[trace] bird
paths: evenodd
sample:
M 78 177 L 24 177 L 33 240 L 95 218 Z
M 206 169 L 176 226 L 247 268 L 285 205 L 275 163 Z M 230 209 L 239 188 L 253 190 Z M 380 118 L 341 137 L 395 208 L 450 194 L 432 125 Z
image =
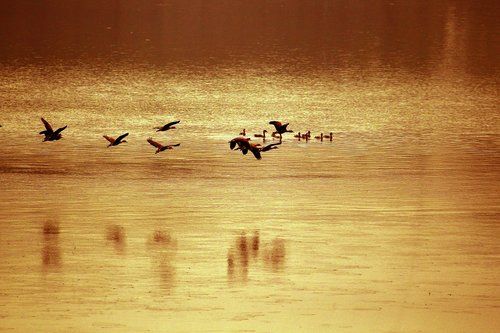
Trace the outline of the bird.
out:
M 66 126 L 59 128 L 55 131 L 53 131 L 52 127 L 42 116 L 41 120 L 45 126 L 45 130 L 40 132 L 39 133 L 39 134 L 43 134 L 45 136 L 43 140 L 43 142 L 48 141 L 54 141 L 58 140 L 62 138 L 61 132 L 68 127 Z
M 259 144 L 255 144 L 248 142 L 248 150 L 250 150 L 256 159 L 259 160 L 262 158 L 260 153 L 261 151 L 261 145 Z
M 265 146 L 261 148 L 260 149 L 261 152 L 265 152 L 273 149 L 278 149 L 278 147 L 276 147 L 282 143 L 272 143 L 274 144 L 270 144 Z
M 264 129 L 262 132 L 262 134 L 258 133 L 260 134 L 254 134 L 254 138 L 255 137 L 263 138 L 265 141 L 266 134 L 268 131 Z
M 329 139 L 331 142 L 333 138 L 333 133 L 331 132 L 327 135 L 323 135 L 324 140 L 325 139 Z
M 311 133 L 312 132 L 308 131 L 306 133 L 301 135 L 301 138 L 306 140 L 306 141 L 310 139 L 311 135 Z
M 299 139 L 300 141 L 301 136 L 301 132 L 299 132 L 295 135 L 294 136 L 294 137 Z
M 245 155 L 246 153 L 242 148 L 243 146 L 243 148 L 247 147 L 248 142 L 248 141 L 252 139 L 244 137 L 243 137 L 237 137 L 229 141 L 231 151 L 232 150 L 236 148 L 237 145 L 239 147 L 236 149 L 241 149 Z M 245 149 L 249 150 L 247 148 Z
M 245 136 L 246 134 L 246 130 L 247 129 L 243 128 L 242 132 L 239 133 L 239 135 Z
M 122 140 L 130 133 L 126 133 L 121 135 L 115 139 L 109 136 L 105 135 L 103 135 L 104 138 L 110 142 L 111 143 L 107 146 L 109 147 L 112 146 L 116 146 L 120 144 L 120 143 L 127 142 L 126 140 Z
M 172 121 L 174 122 L 170 122 L 161 127 L 156 127 L 154 128 L 158 130 L 156 131 L 166 131 L 171 129 L 175 129 L 176 127 L 172 125 L 174 125 L 180 123 L 180 121 Z
M 173 149 L 173 147 L 181 146 L 180 145 L 180 143 L 171 145 L 163 145 L 153 140 L 152 138 L 148 138 L 147 141 L 153 146 L 157 148 L 156 152 L 154 153 L 156 154 L 165 150 L 169 149 Z
M 323 141 L 324 136 L 323 133 L 319 133 L 321 134 L 319 136 L 315 136 L 315 139 L 320 139 L 318 140 Z
M 268 123 L 274 125 L 276 132 L 274 133 L 278 133 L 280 137 L 280 142 L 282 138 L 282 134 L 286 133 L 287 132 L 293 132 L 292 130 L 288 130 L 287 127 L 290 124 L 288 123 L 283 124 L 279 121 L 271 121 Z
M 250 138 L 241 137 L 237 137 L 229 141 L 231 151 L 232 150 L 241 150 L 243 154 L 244 155 L 246 155 L 250 150 L 255 157 L 255 158 L 259 160 L 261 159 L 260 148 L 261 144 L 256 144 L 250 143 Z

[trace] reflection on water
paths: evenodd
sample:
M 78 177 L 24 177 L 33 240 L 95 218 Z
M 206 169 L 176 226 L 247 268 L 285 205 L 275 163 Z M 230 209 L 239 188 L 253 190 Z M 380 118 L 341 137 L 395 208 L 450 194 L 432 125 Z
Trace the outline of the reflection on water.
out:
M 170 295 L 175 285 L 176 273 L 174 262 L 177 249 L 177 241 L 172 237 L 171 233 L 165 230 L 155 230 L 147 241 L 147 247 L 149 255 L 150 255 L 153 267 L 153 271 L 157 274 L 159 282 L 159 288 L 162 294 Z
M 120 254 L 124 254 L 126 245 L 126 236 L 124 227 L 123 227 L 119 225 L 111 225 L 107 227 L 106 234 L 106 239 L 114 245 L 116 252 Z
M 283 270 L 285 259 L 285 240 L 277 238 L 268 243 L 264 241 L 261 246 L 260 232 L 256 229 L 251 236 L 247 236 L 243 231 L 235 240 L 234 245 L 229 248 L 227 255 L 227 276 L 229 282 L 248 282 L 249 270 L 258 270 L 262 267 L 257 260 L 260 256 L 264 268 L 268 268 L 275 272 Z
M 59 237 L 60 231 L 58 223 L 53 221 L 48 221 L 43 224 L 42 230 L 42 248 L 41 252 L 42 266 L 42 271 L 45 272 L 54 271 L 58 271 L 62 266 L 62 256 L 60 247 L 59 242 Z
M 68 2 L 48 1 L 13 1 L 0 3 L 0 264 L 0 330 L 19 332 L 162 332 L 166 329 L 175 332 L 499 332 L 500 274 L 499 174 L 498 51 L 498 1 L 231 1 L 88 1 Z M 287 121 L 295 132 L 286 134 L 281 145 L 259 161 L 230 151 L 227 142 L 243 131 L 256 143 L 276 143 L 269 120 Z M 40 117 L 67 126 L 60 141 L 40 143 Z M 155 155 L 146 139 L 152 136 L 163 144 L 182 143 L 182 148 Z M 102 135 L 128 132 L 126 145 L 107 150 Z M 178 129 L 159 133 L 153 128 L 176 118 L 182 121 Z M 40 216 L 58 216 L 41 223 Z

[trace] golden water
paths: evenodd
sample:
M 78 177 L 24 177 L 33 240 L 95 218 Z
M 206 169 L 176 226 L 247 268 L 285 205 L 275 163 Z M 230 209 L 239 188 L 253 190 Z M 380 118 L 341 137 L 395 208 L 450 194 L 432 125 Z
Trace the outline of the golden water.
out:
M 126 3 L 119 16 L 122 35 L 107 36 L 114 24 L 105 25 L 93 55 L 75 58 L 73 40 L 94 45 L 70 29 L 69 36 L 54 28 L 47 43 L 70 45 L 67 50 L 35 44 L 30 55 L 25 38 L 33 33 L 44 42 L 44 32 L 17 28 L 18 39 L 3 54 L 0 78 L 0 331 L 29 332 L 494 332 L 500 330 L 500 229 L 499 168 L 498 65 L 492 58 L 495 26 L 488 20 L 487 11 L 466 2 L 424 6 L 420 15 L 432 17 L 434 26 L 425 25 L 428 41 L 416 33 L 420 21 L 407 21 L 420 2 L 361 4 L 326 1 L 319 6 L 291 0 L 287 11 L 270 1 L 256 1 L 266 8 L 249 5 L 243 9 L 229 2 L 197 11 L 194 2 L 169 1 L 162 6 Z M 263 153 L 262 161 L 229 149 L 228 142 L 245 128 L 250 135 L 272 129 L 269 120 L 287 121 L 294 132 L 334 133 L 334 140 L 298 140 L 287 132 L 279 149 Z M 61 141 L 41 143 L 42 116 L 56 127 L 68 125 Z M 157 154 L 145 140 L 151 136 L 161 142 L 181 143 L 180 147 Z M 160 20 L 174 35 L 155 30 L 153 22 L 136 20 L 134 8 L 143 9 L 137 13 Z M 109 149 L 102 135 L 116 136 L 129 131 L 128 142 Z M 182 120 L 175 130 L 157 133 L 152 128 L 176 119 Z M 250 10 L 258 19 L 230 20 L 239 10 Z M 303 15 L 309 24 L 299 29 L 296 16 Z M 221 14 L 228 29 L 221 30 L 216 14 Z M 99 35 L 98 26 L 87 24 L 91 35 Z M 396 24 L 387 18 L 393 18 L 403 31 L 386 32 Z M 209 21 L 195 29 L 198 15 Z M 164 16 L 143 10 L 160 8 Z M 124 34 L 134 26 L 134 38 Z M 153 28 L 137 28 L 138 21 Z M 235 29 L 253 27 L 255 33 Z M 113 37 L 118 43 L 106 48 Z M 113 57 L 100 56 L 111 50 Z M 144 51 L 140 44 L 152 44 Z

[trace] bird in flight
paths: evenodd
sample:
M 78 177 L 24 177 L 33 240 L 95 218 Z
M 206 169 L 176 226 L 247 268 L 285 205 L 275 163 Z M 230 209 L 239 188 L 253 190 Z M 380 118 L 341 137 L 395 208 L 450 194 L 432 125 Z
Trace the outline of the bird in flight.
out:
M 120 144 L 121 143 L 127 142 L 126 140 L 122 140 L 130 133 L 126 133 L 121 135 L 115 139 L 109 136 L 105 135 L 103 135 L 104 138 L 110 142 L 111 143 L 107 146 L 109 147 L 112 146 L 116 146 Z
M 169 149 L 173 149 L 173 147 L 181 146 L 180 145 L 180 143 L 171 145 L 163 145 L 158 142 L 154 141 L 152 138 L 148 138 L 147 141 L 153 146 L 157 148 L 156 152 L 154 153 L 156 154 L 165 150 Z
M 66 126 L 59 128 L 55 131 L 53 130 L 51 125 L 42 117 L 41 120 L 45 126 L 45 130 L 40 132 L 39 133 L 39 134 L 43 134 L 45 136 L 43 141 L 53 141 L 58 140 L 62 138 L 61 132 L 68 127 Z
M 290 124 L 288 123 L 283 124 L 279 121 L 271 121 L 268 123 L 274 125 L 274 126 L 276 130 L 273 134 L 273 137 L 275 133 L 279 134 L 280 140 L 280 142 L 282 138 L 282 134 L 283 134 L 287 132 L 293 132 L 292 130 L 288 130 L 287 127 Z
M 260 151 L 261 151 L 260 144 L 256 144 L 250 143 L 250 138 L 241 137 L 237 137 L 229 141 L 231 151 L 232 150 L 241 150 L 243 154 L 244 155 L 246 155 L 250 150 L 256 159 L 260 160 L 261 156 Z
M 156 131 L 166 131 L 171 129 L 175 129 L 177 127 L 173 126 L 181 122 L 179 121 L 174 121 L 166 124 L 161 127 L 156 127 L 154 128 L 158 130 Z

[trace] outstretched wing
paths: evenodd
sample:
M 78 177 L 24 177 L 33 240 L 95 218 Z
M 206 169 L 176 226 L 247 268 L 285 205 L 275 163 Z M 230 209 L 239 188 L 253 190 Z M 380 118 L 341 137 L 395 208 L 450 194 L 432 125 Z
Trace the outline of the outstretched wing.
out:
M 63 130 L 67 128 L 67 124 L 66 126 L 60 128 L 55 131 L 53 135 L 56 136 L 58 136 Z
M 167 128 L 176 124 L 180 123 L 180 121 L 174 121 L 166 124 L 165 125 L 164 127 L 168 127 Z
M 257 149 L 251 149 L 251 151 L 255 157 L 255 158 L 259 160 L 263 157 L 261 157 L 260 149 L 256 148 Z
M 121 135 L 115 140 L 118 142 L 119 142 L 127 136 L 128 136 L 129 133 L 126 133 Z
M 168 144 L 167 149 L 174 149 L 174 147 L 178 147 L 182 144 L 178 143 L 174 144 L 176 145 L 169 145 Z
M 111 143 L 114 143 L 115 139 L 106 135 L 103 135 L 103 137 Z
M 279 126 L 280 127 L 282 126 L 281 122 L 277 121 L 270 121 L 269 124 L 271 124 L 275 126 L 276 130 L 279 130 Z
M 53 130 L 50 124 L 42 117 L 41 120 L 43 123 L 45 127 L 48 134 L 54 133 L 53 132 Z
M 153 146 L 159 149 L 163 147 L 161 144 L 155 141 L 151 138 L 148 138 L 147 141 Z

